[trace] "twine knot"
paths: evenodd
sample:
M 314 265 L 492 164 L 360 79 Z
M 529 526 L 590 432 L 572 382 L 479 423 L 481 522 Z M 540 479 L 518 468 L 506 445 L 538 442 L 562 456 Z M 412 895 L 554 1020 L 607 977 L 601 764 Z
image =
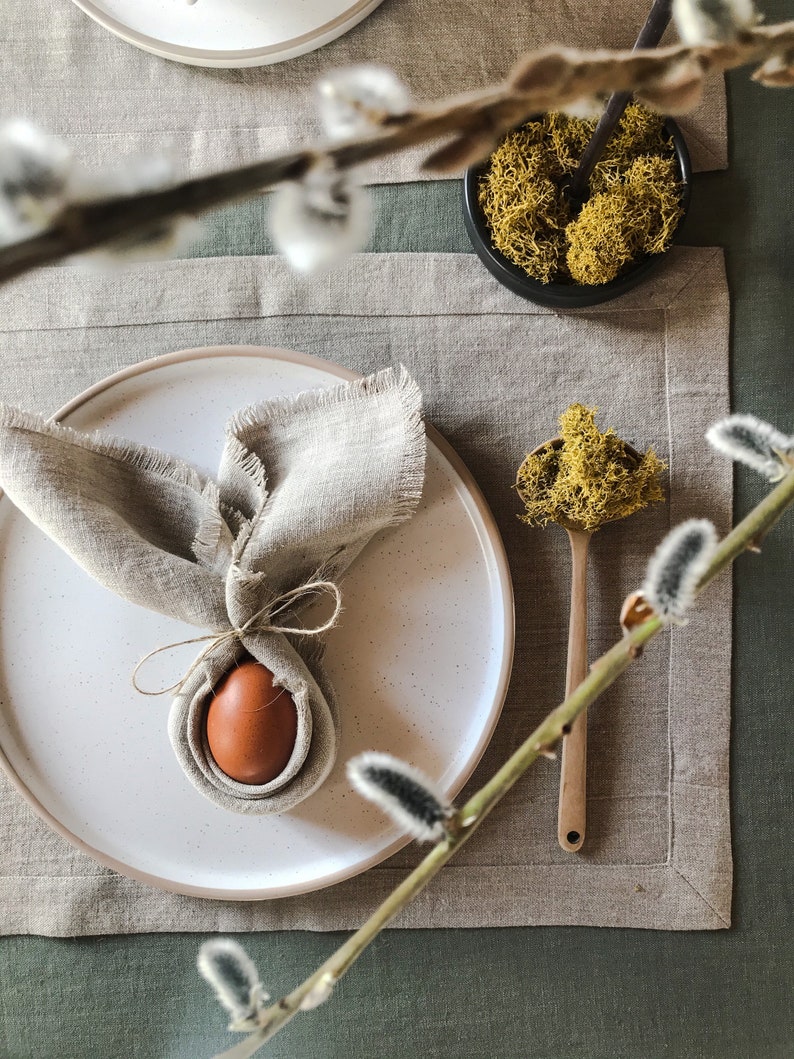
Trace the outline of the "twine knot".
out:
M 147 653 L 134 668 L 131 680 L 136 691 L 147 696 L 157 696 L 172 692 L 180 693 L 185 684 L 208 654 L 227 641 L 242 640 L 246 633 L 274 633 L 316 636 L 323 634 L 335 626 L 342 609 L 342 598 L 340 589 L 333 581 L 311 580 L 302 585 L 284 592 L 270 601 L 238 628 L 233 628 L 163 645 Z M 137 676 L 142 666 L 155 655 L 173 650 L 179 647 L 202 642 L 207 645 L 192 663 L 182 678 L 170 686 L 157 690 L 147 690 L 138 685 Z M 285 612 L 299 599 L 323 594 L 331 595 L 334 599 L 334 609 L 332 615 L 325 621 L 313 627 L 279 625 L 273 620 L 280 614 Z

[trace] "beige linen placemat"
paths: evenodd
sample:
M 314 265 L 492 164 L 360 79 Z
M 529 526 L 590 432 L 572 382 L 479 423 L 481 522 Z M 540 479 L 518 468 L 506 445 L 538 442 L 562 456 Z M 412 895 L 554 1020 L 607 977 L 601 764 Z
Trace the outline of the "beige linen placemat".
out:
M 171 150 L 181 173 L 231 167 L 317 138 L 312 85 L 329 68 L 364 62 L 381 62 L 396 70 L 419 103 L 483 87 L 503 79 L 520 53 L 553 43 L 593 47 L 631 47 L 649 11 L 650 0 L 592 0 L 572 7 L 554 0 L 500 0 L 492 4 L 462 0 L 388 0 L 349 33 L 316 52 L 271 67 L 227 70 L 190 67 L 145 53 L 103 29 L 68 0 L 4 0 L 0 40 L 4 80 L 1 110 L 29 117 L 68 140 L 85 161 L 112 165 L 121 154 Z M 697 171 L 727 167 L 725 90 L 722 78 L 711 81 L 699 109 L 681 121 Z M 390 157 L 367 167 L 365 180 L 374 184 L 424 179 L 418 164 L 422 153 Z
M 73 267 L 48 269 L 0 291 L 0 399 L 49 413 L 99 378 L 138 360 L 182 348 L 223 344 L 258 344 L 302 350 L 365 373 L 402 361 L 422 385 L 427 415 L 460 453 L 484 490 L 503 535 L 515 583 L 517 632 L 514 674 L 502 719 L 468 790 L 488 777 L 563 694 L 570 566 L 564 533 L 555 527 L 535 531 L 520 523 L 512 481 L 527 448 L 554 434 L 556 415 L 573 399 L 601 406 L 602 425 L 612 424 L 638 446 L 653 444 L 670 464 L 669 501 L 595 535 L 592 546 L 590 624 L 591 658 L 617 639 L 620 602 L 641 580 L 647 556 L 671 525 L 693 515 L 708 515 L 724 532 L 731 516 L 731 469 L 703 443 L 705 426 L 728 411 L 728 299 L 721 249 L 675 248 L 655 279 L 617 301 L 567 316 L 513 297 L 493 280 L 473 255 L 361 254 L 331 275 L 305 285 L 277 258 L 228 258 L 147 265 L 118 276 L 89 276 Z M 396 923 L 403 927 L 581 924 L 679 929 L 727 927 L 731 892 L 728 784 L 730 649 L 730 577 L 710 587 L 690 625 L 656 642 L 590 712 L 589 834 L 584 853 L 573 857 L 556 846 L 557 766 L 541 760 L 511 792 L 482 829 Z M 420 854 L 413 845 L 362 876 L 313 895 L 246 904 L 180 897 L 117 876 L 75 850 L 42 823 L 2 777 L 0 785 L 0 875 L 4 897 L 0 930 L 61 935 L 176 930 L 330 929 L 355 927 L 405 874 Z

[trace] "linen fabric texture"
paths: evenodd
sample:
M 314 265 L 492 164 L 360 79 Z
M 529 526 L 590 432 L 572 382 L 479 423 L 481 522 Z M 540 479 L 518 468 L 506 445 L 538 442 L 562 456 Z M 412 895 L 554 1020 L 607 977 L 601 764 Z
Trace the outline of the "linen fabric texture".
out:
M 64 137 L 86 165 L 119 168 L 122 156 L 167 152 L 180 175 L 187 176 L 247 163 L 324 138 L 317 117 L 313 85 L 327 70 L 362 63 L 386 64 L 404 81 L 418 105 L 503 82 L 522 53 L 556 44 L 592 48 L 631 48 L 649 12 L 648 0 L 597 0 L 576 6 L 545 0 L 528 5 L 522 0 L 502 0 L 490 11 L 474 0 L 387 0 L 347 34 L 314 52 L 271 66 L 233 70 L 196 68 L 157 57 L 120 40 L 71 3 L 52 4 L 41 0 L 5 0 L 4 12 L 12 43 L 3 57 L 8 112 L 32 119 L 50 132 Z M 727 168 L 727 124 L 724 78 L 708 78 L 701 104 L 679 120 L 696 170 Z M 374 161 L 363 170 L 368 183 L 395 183 L 439 177 L 421 168 L 431 144 Z M 676 40 L 673 29 L 665 40 Z
M 510 294 L 469 254 L 361 254 L 321 280 L 301 285 L 281 258 L 218 258 L 137 266 L 124 274 L 88 277 L 74 268 L 50 268 L 0 289 L 0 397 L 48 414 L 106 375 L 139 361 L 142 345 L 153 355 L 204 346 L 243 344 L 298 349 L 363 373 L 402 362 L 422 389 L 424 416 L 448 439 L 478 481 L 497 522 L 511 567 L 516 606 L 516 647 L 510 689 L 491 743 L 458 802 L 480 787 L 564 694 L 570 572 L 569 542 L 560 528 L 532 529 L 520 522 L 514 475 L 527 450 L 556 433 L 557 415 L 574 400 L 600 407 L 598 425 L 613 427 L 637 448 L 652 445 L 668 465 L 666 500 L 592 537 L 589 582 L 589 658 L 594 659 L 618 639 L 621 601 L 641 584 L 648 558 L 670 527 L 690 517 L 709 517 L 723 534 L 731 522 L 732 466 L 704 442 L 705 429 L 729 410 L 728 341 L 729 301 L 721 249 L 674 247 L 651 279 L 616 301 L 566 314 L 539 306 Z M 674 930 L 723 929 L 730 924 L 732 883 L 728 777 L 730 714 L 731 578 L 724 575 L 699 600 L 688 625 L 658 638 L 589 711 L 588 838 L 576 857 L 558 848 L 556 834 L 559 769 L 541 760 L 514 787 L 473 837 L 391 925 L 418 928 L 570 924 Z M 315 893 L 257 902 L 214 901 L 163 892 L 101 867 L 50 830 L 0 775 L 0 876 L 5 896 L 0 925 L 4 932 L 61 935 L 162 931 L 336 930 L 356 929 L 425 854 L 412 844 L 362 875 Z
M 311 636 L 277 630 L 295 627 L 318 579 L 335 582 L 375 533 L 410 517 L 421 497 L 426 444 L 419 389 L 404 370 L 387 370 L 359 381 L 265 402 L 242 411 L 229 421 L 217 481 L 201 475 L 179 458 L 128 441 L 79 432 L 7 406 L 0 407 L 0 484 L 8 497 L 101 584 L 130 601 L 217 634 L 187 672 L 169 711 L 168 732 L 179 762 L 194 786 L 222 808 L 240 813 L 280 813 L 305 800 L 324 780 L 334 764 L 340 721 L 336 699 Z M 290 692 L 297 714 L 297 738 L 287 765 L 277 777 L 261 785 L 236 782 L 218 767 L 208 746 L 205 719 L 214 688 L 246 653 L 271 670 L 275 685 Z

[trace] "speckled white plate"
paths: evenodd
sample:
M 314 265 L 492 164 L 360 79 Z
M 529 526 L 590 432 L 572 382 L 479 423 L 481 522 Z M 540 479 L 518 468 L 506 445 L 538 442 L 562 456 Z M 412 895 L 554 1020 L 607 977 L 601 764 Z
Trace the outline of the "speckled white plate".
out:
M 101 25 L 129 43 L 164 58 L 192 65 L 227 68 L 265 65 L 283 61 L 316 49 L 346 33 L 380 4 L 381 0 L 226 0 L 106 0 L 72 0 L 75 4 Z
M 512 588 L 500 536 L 478 487 L 447 443 L 430 427 L 425 495 L 413 520 L 374 539 L 344 578 L 344 620 L 328 636 L 327 664 L 339 698 L 343 730 L 336 768 L 318 791 L 294 810 L 276 817 L 241 816 L 220 809 L 194 790 L 176 761 L 165 730 L 170 697 L 146 698 L 133 691 L 129 678 L 137 661 L 152 648 L 194 636 L 196 629 L 126 602 L 97 584 L 0 495 L 0 744 L 4 766 L 18 788 L 52 827 L 102 863 L 132 877 L 184 894 L 240 900 L 284 896 L 321 888 L 366 870 L 405 844 L 406 838 L 377 810 L 350 789 L 343 764 L 362 749 L 386 750 L 421 767 L 454 796 L 469 776 L 493 733 L 507 688 L 513 649 Z M 224 347 L 179 352 L 145 362 L 105 379 L 66 406 L 56 417 L 81 430 L 100 429 L 176 453 L 208 474 L 217 470 L 226 418 L 235 410 L 260 399 L 335 384 L 354 373 L 307 355 L 256 347 Z M 187 646 L 181 655 L 160 655 L 162 668 L 146 669 L 151 686 L 168 686 L 186 667 L 196 650 Z

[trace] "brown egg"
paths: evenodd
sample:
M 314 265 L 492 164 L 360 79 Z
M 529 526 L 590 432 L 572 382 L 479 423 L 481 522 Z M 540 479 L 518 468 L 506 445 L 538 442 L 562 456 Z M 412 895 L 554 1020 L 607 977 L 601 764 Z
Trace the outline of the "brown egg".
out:
M 207 710 L 206 723 L 207 741 L 214 760 L 222 771 L 231 778 L 245 784 L 264 784 L 277 777 L 287 765 L 297 739 L 297 712 L 291 696 L 283 689 L 274 687 L 272 672 L 248 655 L 225 676 L 218 686 Z

